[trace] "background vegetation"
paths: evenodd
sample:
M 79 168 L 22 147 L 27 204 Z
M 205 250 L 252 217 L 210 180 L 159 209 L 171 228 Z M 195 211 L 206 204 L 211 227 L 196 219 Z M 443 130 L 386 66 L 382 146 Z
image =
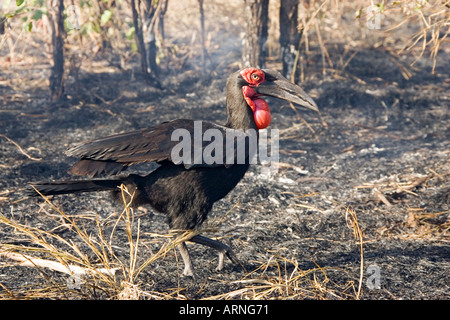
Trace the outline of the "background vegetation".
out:
M 15 0 L 3 0 L 1 4 L 0 21 L 1 47 L 10 65 L 21 63 L 51 63 L 52 67 L 49 81 L 51 101 L 63 99 L 64 79 L 71 75 L 78 87 L 79 72 L 91 66 L 93 61 L 102 61 L 121 70 L 128 70 L 140 65 L 139 71 L 144 74 L 144 80 L 160 87 L 159 79 L 162 74 L 176 73 L 183 69 L 195 69 L 205 74 L 214 73 L 221 65 L 221 57 L 213 54 L 228 45 L 219 35 L 224 32 L 234 32 L 241 34 L 242 44 L 241 61 L 236 61 L 239 67 L 253 65 L 262 67 L 266 64 L 280 62 L 285 75 L 304 80 L 308 62 L 308 55 L 315 50 L 321 50 L 323 72 L 342 72 L 360 47 L 384 48 L 394 55 L 412 55 L 411 66 L 425 55 L 434 60 L 449 33 L 449 2 L 439 1 L 413 0 L 370 2 L 366 1 L 310 0 L 271 1 L 267 0 L 228 1 L 122 0 Z M 344 45 L 345 49 L 337 57 L 329 53 L 332 47 Z M 405 68 L 404 77 L 410 76 Z
M 389 260 L 377 260 L 387 278 L 399 269 L 394 260 L 412 268 L 409 258 L 431 251 L 431 258 L 419 260 L 418 266 L 427 270 L 445 270 L 444 246 L 449 242 L 448 179 L 448 127 L 445 88 L 449 84 L 444 65 L 449 54 L 448 37 L 450 30 L 450 1 L 280 0 L 0 0 L 0 100 L 1 178 L 0 253 L 1 260 L 0 299 L 56 298 L 105 299 L 184 299 L 189 298 L 222 299 L 358 299 L 364 296 L 364 261 L 388 253 L 372 248 L 383 242 L 386 248 L 391 245 Z M 149 232 L 155 219 L 148 223 L 125 202 L 114 209 L 99 207 L 96 198 L 83 201 L 44 199 L 37 211 L 20 197 L 23 186 L 32 179 L 60 178 L 66 174 L 61 150 L 69 144 L 93 136 L 98 137 L 163 121 L 199 108 L 196 115 L 214 121 L 223 114 L 223 84 L 228 74 L 250 64 L 278 69 L 294 82 L 305 84 L 309 93 L 329 112 L 324 121 L 339 120 L 328 132 L 325 122 L 308 123 L 294 110 L 283 110 L 288 116 L 274 112 L 290 163 L 281 164 L 296 174 L 278 184 L 271 184 L 272 194 L 253 175 L 248 178 L 263 195 L 269 194 L 262 210 L 258 194 L 248 189 L 236 196 L 250 198 L 251 218 L 246 209 L 221 207 L 221 215 L 210 220 L 203 231 L 231 230 L 246 215 L 245 228 L 259 235 L 247 240 L 234 236 L 243 256 L 256 260 L 254 269 L 211 279 L 207 277 L 195 285 L 181 281 L 176 268 L 169 269 L 177 258 L 174 246 L 183 239 Z M 325 268 L 315 262 L 305 266 L 303 251 L 296 251 L 301 241 L 305 251 L 322 255 L 338 252 Z M 425 242 L 424 250 L 418 243 L 406 258 L 389 242 L 392 238 L 407 247 L 416 240 Z M 34 276 L 46 281 L 16 286 L 30 275 L 16 270 L 26 266 L 38 270 Z M 270 212 L 270 230 L 258 225 L 263 208 Z M 382 298 L 397 298 L 390 292 L 396 285 L 411 291 L 406 278 L 390 287 Z M 308 149 L 314 147 L 317 157 L 305 170 Z M 440 284 L 441 275 L 424 282 L 424 287 Z M 433 292 L 438 298 L 447 295 L 444 284 Z M 294 207 L 286 209 L 280 204 L 289 195 Z M 172 259 L 161 267 L 149 268 L 170 255 Z M 275 240 L 266 248 L 265 231 Z M 346 169 L 344 164 L 355 159 L 358 166 Z M 392 150 L 400 150 L 411 157 L 397 156 Z M 81 202 L 93 206 L 82 213 Z M 312 240 L 326 244 L 322 247 L 305 241 Z M 357 159 L 364 151 L 370 159 Z M 363 250 L 372 250 L 368 256 L 363 256 Z M 373 168 L 363 168 L 369 161 Z M 309 170 L 318 176 L 305 175 Z

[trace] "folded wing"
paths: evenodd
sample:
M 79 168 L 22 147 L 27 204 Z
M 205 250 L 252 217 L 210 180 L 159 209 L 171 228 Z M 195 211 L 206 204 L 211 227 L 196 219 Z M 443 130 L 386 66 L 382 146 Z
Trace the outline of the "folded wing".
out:
M 140 163 L 149 162 L 159 162 L 170 161 L 177 165 L 183 165 L 187 169 L 198 167 L 212 167 L 223 166 L 228 167 L 236 163 L 248 162 L 251 151 L 250 145 L 255 144 L 256 139 L 249 139 L 257 134 L 230 129 L 226 127 L 212 123 L 185 119 L 180 119 L 172 121 L 165 122 L 153 127 L 127 133 L 119 134 L 81 144 L 66 151 L 66 155 L 81 158 L 72 168 L 72 173 L 78 175 L 86 175 L 93 177 L 118 174 L 129 166 Z

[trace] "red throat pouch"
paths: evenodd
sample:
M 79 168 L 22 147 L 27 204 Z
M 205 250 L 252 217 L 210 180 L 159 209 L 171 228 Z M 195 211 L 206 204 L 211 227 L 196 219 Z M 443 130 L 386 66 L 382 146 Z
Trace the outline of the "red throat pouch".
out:
M 269 126 L 271 122 L 271 115 L 269 107 L 266 101 L 262 99 L 255 99 L 253 101 L 255 105 L 255 109 L 253 110 L 254 114 L 254 119 L 258 129 L 263 129 Z
M 256 93 L 251 87 L 246 86 L 242 88 L 244 97 L 247 103 L 251 108 L 253 112 L 255 122 L 258 129 L 263 129 L 269 126 L 271 122 L 271 115 L 269 107 L 266 101 L 260 98 L 255 97 Z

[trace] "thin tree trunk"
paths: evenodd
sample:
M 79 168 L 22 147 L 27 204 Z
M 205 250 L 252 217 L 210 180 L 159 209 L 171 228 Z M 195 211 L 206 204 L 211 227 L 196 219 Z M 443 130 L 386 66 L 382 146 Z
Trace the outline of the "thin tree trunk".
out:
M 63 0 L 48 0 L 47 2 L 48 16 L 51 28 L 52 50 L 53 65 L 51 69 L 51 74 L 49 79 L 50 95 L 51 102 L 57 102 L 62 100 L 64 92 L 64 19 L 64 5 Z
M 141 70 L 148 81 L 149 78 L 148 68 L 147 61 L 147 55 L 143 37 L 142 24 L 139 16 L 138 11 L 140 0 L 131 0 L 131 6 L 133 23 L 135 30 L 136 43 L 139 54 L 140 54 Z
M 151 71 L 155 77 L 159 75 L 159 70 L 157 62 L 157 56 L 158 50 L 156 44 L 156 36 L 154 32 L 155 31 L 152 31 L 147 35 L 148 39 L 146 43 L 147 58 L 147 62 L 150 69 L 150 73 Z
M 164 20 L 164 19 L 166 12 L 167 12 L 169 0 L 162 0 L 163 2 L 163 3 L 159 16 L 159 30 L 160 36 L 162 39 L 162 41 L 165 37 Z
M 300 34 L 297 30 L 298 20 L 298 0 L 284 0 L 280 2 L 280 17 L 279 15 L 280 35 L 279 41 L 280 43 L 280 57 L 283 67 L 283 74 L 287 79 L 291 78 L 294 67 L 296 54 L 300 40 Z
M 143 40 L 145 45 L 147 56 L 146 54 L 147 64 L 151 72 L 155 76 L 159 76 L 159 70 L 157 60 L 158 49 L 156 45 L 156 39 L 155 26 L 157 25 L 157 21 L 160 19 L 160 15 L 164 6 L 165 1 L 163 0 L 153 1 L 155 0 L 145 0 L 142 7 L 141 14 L 141 18 L 143 25 Z
M 3 14 L 0 14 L 0 34 L 4 34 L 5 32 L 6 18 Z
M 243 43 L 243 65 L 246 67 L 265 67 L 266 50 L 265 46 L 268 38 L 268 10 L 269 0 L 244 0 L 245 4 L 245 13 L 247 24 L 245 37 Z
M 162 53 L 162 56 L 167 57 L 169 54 L 164 42 L 165 38 L 165 27 L 164 23 L 165 17 L 166 12 L 167 12 L 169 0 L 162 0 L 163 2 L 161 9 L 159 13 L 158 24 L 157 32 L 154 33 L 156 34 L 159 41 L 160 46 L 159 48 L 159 52 Z M 162 67 L 161 62 L 158 67 L 159 72 L 160 71 Z
M 203 6 L 204 0 L 198 0 L 200 12 L 201 35 L 202 49 L 201 57 L 202 61 L 202 72 L 205 73 L 206 71 L 206 61 L 207 53 L 205 41 L 205 31 L 204 14 L 204 10 Z

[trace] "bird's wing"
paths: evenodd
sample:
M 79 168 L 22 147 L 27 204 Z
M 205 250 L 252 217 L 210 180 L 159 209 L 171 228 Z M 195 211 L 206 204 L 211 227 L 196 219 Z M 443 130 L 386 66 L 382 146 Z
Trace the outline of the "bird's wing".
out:
M 134 164 L 146 162 L 157 162 L 170 161 L 178 165 L 184 165 L 187 170 L 196 167 L 230 166 L 236 163 L 244 163 L 249 161 L 249 154 L 254 150 L 248 147 L 255 144 L 256 139 L 250 140 L 255 134 L 227 128 L 210 122 L 180 119 L 172 121 L 165 122 L 153 127 L 132 132 L 115 135 L 81 144 L 66 151 L 66 155 L 81 158 L 72 168 L 72 173 L 79 175 L 99 176 L 116 174 Z

